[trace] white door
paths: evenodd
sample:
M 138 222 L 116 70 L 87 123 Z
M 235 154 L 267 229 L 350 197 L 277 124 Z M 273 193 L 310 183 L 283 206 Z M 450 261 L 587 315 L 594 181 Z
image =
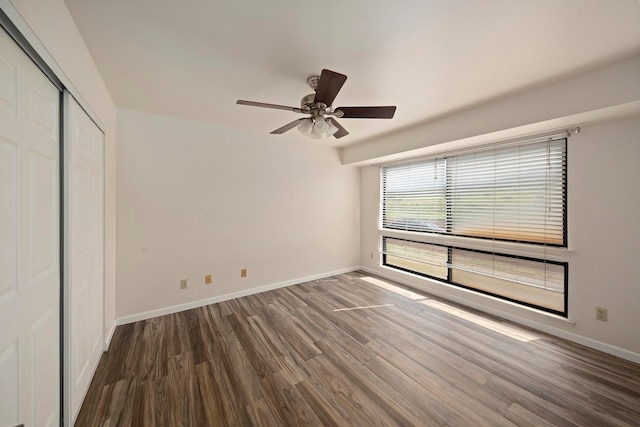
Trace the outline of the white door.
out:
M 59 424 L 59 383 L 60 280 L 59 217 L 59 136 L 60 92 L 0 27 L 0 427 L 13 426 L 23 423 L 27 426 L 53 426 Z
M 69 215 L 67 219 L 67 228 L 70 232 L 69 246 L 65 258 L 69 266 L 70 276 L 68 286 L 70 339 L 69 356 L 69 415 L 65 414 L 65 419 L 75 420 L 98 363 L 103 350 L 104 252 L 103 248 L 104 222 L 103 208 L 104 192 L 103 181 L 104 135 L 86 113 L 71 96 L 65 93 L 65 104 L 68 104 L 69 146 L 64 149 L 69 156 L 67 172 Z

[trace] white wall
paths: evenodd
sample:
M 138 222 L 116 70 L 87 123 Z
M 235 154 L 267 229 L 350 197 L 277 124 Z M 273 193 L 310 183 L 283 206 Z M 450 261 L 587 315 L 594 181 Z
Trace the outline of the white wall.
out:
M 359 264 L 359 172 L 357 168 L 342 166 L 336 150 L 302 137 L 296 142 L 287 142 L 270 135 L 252 135 L 215 126 L 127 110 L 118 109 L 117 192 L 117 317 L 129 321 L 161 313 L 168 307 L 189 304 L 211 298 L 354 267 Z M 179 289 L 180 279 L 190 278 L 188 290 Z M 205 274 L 213 274 L 213 285 L 204 285 Z M 240 268 L 249 270 L 246 278 L 240 278 Z
M 366 166 L 361 169 L 361 265 L 370 270 L 446 297 L 559 335 L 640 362 L 640 311 L 637 306 L 640 299 L 640 195 L 640 169 L 637 164 L 640 157 L 640 115 L 598 123 L 582 125 L 582 133 L 569 139 L 568 148 L 568 228 L 569 249 L 575 252 L 566 254 L 569 265 L 568 303 L 569 319 L 575 322 L 574 327 L 568 322 L 508 303 L 380 266 L 380 257 L 375 254 L 379 249 L 380 235 L 378 227 L 379 205 L 379 166 Z M 608 308 L 608 323 L 595 321 L 595 305 Z M 372 251 L 375 259 L 369 258 Z
M 545 85 L 532 88 L 479 105 L 390 133 L 381 135 L 354 145 L 349 145 L 342 150 L 343 164 L 370 164 L 373 158 L 377 163 L 415 156 L 426 155 L 446 149 L 453 149 L 474 144 L 478 144 L 563 128 L 573 125 L 627 114 L 640 112 L 640 55 L 588 71 Z
M 58 0 L 0 0 L 6 13 L 12 18 L 11 9 L 18 11 L 22 22 L 13 22 L 18 28 L 74 95 L 80 98 L 81 104 L 88 106 L 102 126 L 105 133 L 105 336 L 108 339 L 115 324 L 115 202 L 115 148 L 116 113 L 115 106 L 63 1 Z M 26 23 L 27 29 L 21 24 Z

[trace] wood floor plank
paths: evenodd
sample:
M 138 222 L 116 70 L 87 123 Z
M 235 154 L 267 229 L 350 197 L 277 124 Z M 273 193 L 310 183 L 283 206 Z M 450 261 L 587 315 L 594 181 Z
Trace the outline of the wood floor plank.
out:
M 611 360 L 609 355 L 602 356 L 598 351 L 574 346 L 561 340 L 547 339 L 536 342 L 536 354 L 545 356 L 554 360 L 563 360 L 563 366 L 569 366 L 579 371 L 584 374 L 588 374 L 596 380 L 609 387 L 619 388 L 622 393 L 640 397 L 640 379 L 636 374 L 637 364 L 618 358 Z M 589 358 L 592 354 L 593 358 Z
M 370 427 L 375 426 L 385 427 L 397 424 L 393 418 L 388 414 L 360 389 L 353 386 L 345 375 L 333 364 L 329 358 L 324 355 L 320 355 L 307 361 L 316 376 L 313 378 L 323 385 L 332 395 L 338 404 L 350 414 L 350 425 L 354 425 Z
M 467 348 L 452 337 L 449 332 L 446 325 L 439 319 L 431 319 L 427 320 L 423 317 L 398 310 L 391 306 L 388 311 L 381 311 L 380 317 L 372 317 L 370 327 L 374 336 L 384 341 L 388 336 L 402 336 L 408 333 L 412 334 L 444 349 L 453 354 L 460 355 L 466 352 Z
M 318 316 L 326 319 L 348 334 L 356 339 L 364 345 L 371 339 L 362 332 L 368 326 L 362 319 L 358 319 L 351 316 L 338 316 L 334 310 L 345 307 L 332 305 L 318 295 L 308 293 L 305 297 L 300 294 L 309 307 L 308 313 L 312 316 Z M 305 311 L 304 307 L 301 311 Z M 296 290 L 291 291 L 296 293 Z
M 520 360 L 500 354 L 477 353 L 474 351 L 470 351 L 463 356 L 474 363 L 479 364 L 486 363 L 487 369 L 492 371 L 495 375 L 514 382 L 527 391 L 551 401 L 558 402 L 559 406 L 563 407 L 575 406 L 578 419 L 581 419 L 583 423 L 596 422 L 606 425 L 612 421 L 604 409 L 612 410 L 616 407 L 609 405 L 602 405 L 591 389 L 584 389 L 576 386 L 573 382 L 565 380 L 557 375 L 553 376 L 554 382 L 547 381 L 549 377 L 543 369 L 532 369 L 531 364 L 524 359 Z M 589 417 L 584 417 L 580 408 L 586 405 L 593 410 Z M 625 421 L 623 416 L 620 421 Z M 566 402 L 574 402 L 570 404 Z
M 263 390 L 260 384 L 260 376 L 253 368 L 250 357 L 245 351 L 237 337 L 235 335 L 221 346 L 223 348 L 220 359 L 224 367 L 226 373 L 229 375 L 231 387 L 234 389 L 236 397 L 242 406 L 246 406 L 264 398 Z
M 253 316 L 248 319 L 248 324 L 246 325 L 247 333 L 254 344 L 255 348 L 259 348 L 260 354 L 271 373 L 277 373 L 287 379 L 290 385 L 294 385 L 306 377 L 303 370 L 288 356 L 288 351 L 280 349 L 280 345 L 271 341 L 268 336 L 264 332 L 264 326 L 260 324 L 259 317 Z
M 279 372 L 268 373 L 266 377 L 262 379 L 262 384 L 265 390 L 267 396 L 267 400 L 275 410 L 283 422 L 282 425 L 293 426 L 314 426 L 321 425 L 321 422 L 309 404 L 301 394 L 297 388 L 293 385 Z
M 102 398 L 95 411 L 103 413 L 104 425 L 117 426 L 132 426 L 132 419 L 133 407 L 127 404 L 128 400 L 133 399 L 136 385 L 136 378 L 130 378 L 117 381 L 112 387 L 105 388 Z
M 352 421 L 352 417 L 346 409 L 335 402 L 332 393 L 312 378 L 308 378 L 296 384 L 296 388 L 303 397 L 323 426 L 339 427 L 357 425 Z
M 252 425 L 257 427 L 280 426 L 285 425 L 278 415 L 265 399 L 261 399 L 247 406 L 247 412 Z
M 197 404 L 201 399 L 200 391 L 197 381 L 197 374 L 194 353 L 190 351 L 184 354 L 175 356 L 168 360 L 167 393 L 166 402 L 170 409 L 168 419 L 171 426 L 193 426 L 202 425 L 205 418 L 204 410 L 202 406 Z
M 350 348 L 355 356 L 364 361 L 368 360 L 374 356 L 362 343 L 362 341 L 368 342 L 370 338 L 360 333 L 354 335 L 350 333 L 351 329 L 344 330 L 341 321 L 337 320 L 333 322 L 312 309 L 302 308 L 298 312 L 298 317 L 302 319 L 301 325 L 308 324 L 312 324 L 320 326 L 324 332 L 317 337 L 317 342 L 327 338 L 332 338 L 338 340 Z
M 369 345 L 380 356 L 373 361 L 383 360 L 390 365 L 398 372 L 402 372 L 403 376 L 409 378 L 423 391 L 419 394 L 426 394 L 440 405 L 445 405 L 462 416 L 475 425 L 512 425 L 500 413 L 496 413 L 493 409 L 477 399 L 456 388 L 450 383 L 441 377 L 426 369 L 405 355 L 399 350 L 385 343 L 373 340 Z M 455 399 L 450 398 L 455 395 Z
M 405 355 L 419 363 L 425 368 L 437 374 L 444 374 L 446 378 L 451 379 L 452 375 L 456 377 L 468 387 L 471 384 L 483 385 L 493 374 L 457 355 L 439 347 L 428 341 L 419 338 L 415 340 L 407 340 L 405 336 L 392 336 L 384 341 L 395 347 Z
M 167 377 L 167 365 L 168 355 L 165 343 L 165 334 L 161 332 L 164 330 L 164 318 L 160 317 L 147 320 L 144 323 L 141 340 L 142 349 L 140 354 L 141 358 L 138 364 L 137 374 L 141 381 L 151 381 L 162 378 Z M 188 349 L 188 344 L 183 347 Z
M 306 360 L 318 355 L 321 353 L 305 330 L 300 330 L 290 318 L 274 308 L 272 304 L 265 308 L 265 321 L 274 328 L 276 324 L 281 336 L 302 358 Z
M 248 320 L 244 318 L 244 322 L 241 322 L 235 314 L 232 314 L 226 317 L 233 330 L 235 335 L 238 339 L 239 343 L 242 348 L 244 353 L 251 364 L 254 372 L 259 378 L 263 378 L 269 369 L 269 365 L 268 360 L 271 352 L 266 351 L 255 335 L 250 334 L 248 330 Z
M 268 344 L 267 348 L 271 350 L 271 355 L 273 355 L 283 367 L 281 371 L 287 371 L 291 380 L 297 382 L 303 380 L 309 376 L 304 360 L 296 350 L 286 342 L 278 331 L 272 327 L 263 319 L 259 316 L 255 316 L 249 319 L 261 333 L 264 339 Z
M 387 361 L 380 357 L 376 357 L 365 364 L 366 367 L 397 392 L 406 400 L 415 406 L 419 406 L 426 415 L 427 419 L 432 420 L 432 425 L 462 425 L 474 425 L 473 420 L 466 417 L 452 406 L 445 400 L 438 397 L 438 393 L 433 393 L 428 389 L 429 385 L 422 386 Z
M 274 299 L 279 301 L 282 304 L 289 307 L 290 310 L 295 311 L 301 307 L 307 306 L 305 302 L 294 294 L 287 288 L 281 288 L 273 291 Z
M 580 395 L 584 395 L 584 391 L 576 389 L 570 390 L 567 394 L 560 392 L 557 388 L 556 377 L 550 382 L 549 377 L 540 379 L 531 376 L 532 370 L 527 367 L 527 373 L 518 371 L 477 353 L 470 352 L 464 357 L 469 357 L 475 363 L 485 366 L 487 370 L 492 370 L 495 375 L 488 381 L 488 385 L 512 399 L 522 406 L 546 419 L 551 415 L 557 416 L 554 423 L 567 422 L 577 426 L 594 425 L 617 425 L 612 423 L 609 414 L 593 409 L 589 410 L 591 403 L 587 400 L 581 400 Z M 627 425 L 621 419 L 619 425 Z M 543 371 L 539 375 L 544 376 Z
M 205 413 L 206 425 L 214 426 L 224 424 L 231 426 L 245 426 L 250 424 L 243 407 L 239 404 L 240 400 L 236 398 L 234 389 L 222 363 L 218 358 L 211 361 L 202 363 L 196 367 L 199 388 L 200 390 L 201 404 Z
M 521 427 L 550 427 L 555 425 L 527 410 L 518 404 L 514 402 L 511 406 L 505 415 L 506 417 L 517 425 Z
M 123 357 L 126 353 L 124 351 L 112 352 L 104 352 L 98 364 L 91 383 L 84 400 L 85 406 L 91 406 L 101 395 L 103 386 L 113 383 L 120 377 L 119 373 L 122 366 Z M 135 326 L 133 323 L 127 325 L 123 325 L 117 328 L 113 335 L 112 342 L 128 343 L 130 334 L 132 333 Z
M 460 391 L 455 394 L 467 394 L 480 402 L 488 409 L 500 414 L 504 414 L 512 404 L 512 400 L 495 393 L 485 383 L 492 377 L 491 373 L 460 357 L 423 340 L 417 339 L 407 339 L 401 336 L 393 336 L 385 340 L 386 343 L 424 369 L 441 378 Z
M 372 372 L 365 367 L 363 363 L 346 350 L 339 344 L 327 338 L 317 344 L 323 351 L 343 373 L 347 377 L 357 386 L 369 396 L 400 425 L 420 425 L 426 422 L 429 418 L 428 414 L 423 412 L 417 407 L 412 405 L 393 389 L 389 387 Z
M 515 425 L 588 426 L 640 426 L 640 365 L 451 303 L 363 272 L 352 272 L 117 327 L 108 351 L 103 354 L 77 419 L 76 426 L 364 426 Z
M 587 370 L 587 371 L 570 366 L 567 366 L 555 373 L 558 377 L 580 388 L 591 391 L 598 400 L 602 400 L 601 406 L 607 408 L 613 408 L 630 413 L 635 419 L 640 420 L 640 406 L 637 401 L 640 399 L 640 394 L 630 391 L 625 388 L 621 388 L 618 383 L 612 382 L 608 379 Z
M 142 397 L 139 402 L 143 402 L 142 411 L 137 418 L 142 420 L 141 426 L 147 427 L 169 425 L 170 413 L 172 409 L 168 407 L 166 400 L 167 390 L 167 382 L 165 377 L 157 380 L 149 381 L 142 383 Z
M 162 316 L 164 321 L 164 327 L 163 332 L 166 348 L 166 357 L 172 357 L 190 350 L 187 336 L 184 332 L 184 326 L 181 313 L 174 313 L 166 316 Z
M 502 378 L 495 376 L 488 381 L 487 385 L 492 388 L 495 392 L 504 395 L 505 398 L 512 399 L 514 403 L 519 405 L 527 411 L 535 415 L 536 418 L 542 419 L 555 426 L 573 426 L 598 425 L 593 422 L 585 422 L 578 417 L 571 407 L 568 409 L 558 406 L 557 402 L 551 401 L 537 395 L 521 388 L 516 384 Z

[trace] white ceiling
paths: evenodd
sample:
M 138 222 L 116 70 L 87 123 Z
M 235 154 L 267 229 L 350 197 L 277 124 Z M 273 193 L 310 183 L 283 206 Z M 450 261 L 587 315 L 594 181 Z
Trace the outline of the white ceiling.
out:
M 269 135 L 270 131 L 301 117 L 297 113 L 235 105 L 237 98 L 298 107 L 301 98 L 310 92 L 305 79 L 327 68 L 347 75 L 348 79 L 333 105 L 397 105 L 396 117 L 391 120 L 341 119 L 341 123 L 351 134 L 339 140 L 325 140 L 324 144 L 343 146 L 440 116 L 508 94 L 542 84 L 640 53 L 640 4 L 639 0 L 325 0 L 320 2 L 303 0 L 65 0 L 117 107 L 139 110 L 240 129 L 270 138 L 304 138 L 294 129 L 283 135 Z

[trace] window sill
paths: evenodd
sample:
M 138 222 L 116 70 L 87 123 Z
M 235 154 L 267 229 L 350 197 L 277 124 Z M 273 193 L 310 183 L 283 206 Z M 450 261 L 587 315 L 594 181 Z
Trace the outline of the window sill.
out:
M 428 233 L 378 228 L 379 233 L 384 236 L 402 238 L 419 242 L 444 245 L 447 246 L 454 246 L 465 249 L 473 249 L 492 252 L 503 253 L 518 256 L 538 258 L 563 262 L 568 260 L 575 252 L 574 248 L 569 248 L 526 243 L 522 243 L 456 236 L 447 235 L 435 233 Z

